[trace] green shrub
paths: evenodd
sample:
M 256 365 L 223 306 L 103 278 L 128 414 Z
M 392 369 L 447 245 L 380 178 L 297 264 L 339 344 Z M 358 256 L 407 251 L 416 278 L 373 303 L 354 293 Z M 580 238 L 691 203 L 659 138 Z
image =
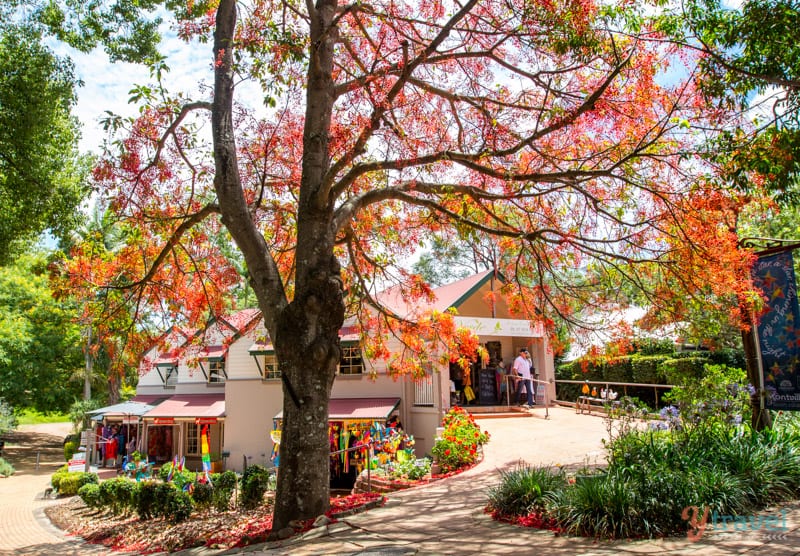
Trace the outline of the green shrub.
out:
M 51 484 L 55 491 L 59 491 L 60 481 L 69 473 L 68 469 L 68 465 L 65 464 L 58 469 L 51 477 Z
M 554 514 L 557 518 L 560 526 L 566 533 L 591 537 L 618 538 L 636 537 L 642 526 L 640 511 L 634 488 L 623 476 L 600 475 L 579 480 L 571 488 L 565 489 L 555 496 L 552 505 Z
M 631 356 L 620 356 L 608 360 L 603 367 L 603 379 L 610 382 L 633 382 L 633 375 L 631 362 L 632 358 Z
M 666 378 L 660 370 L 659 367 L 668 357 L 664 355 L 658 354 L 656 355 L 637 355 L 632 358 L 631 362 L 633 382 L 647 384 L 662 384 L 666 383 Z
M 211 475 L 213 487 L 216 489 L 228 490 L 232 493 L 237 486 L 238 480 L 236 473 L 230 470 L 229 470 L 219 474 L 213 474 Z
M 76 495 L 81 487 L 86 484 L 97 484 L 99 480 L 97 475 L 93 473 L 81 472 L 71 472 L 61 473 L 57 472 L 56 474 L 61 476 L 56 481 L 59 485 L 54 487 L 60 495 L 67 496 Z M 53 478 L 50 479 L 52 484 Z
M 266 467 L 257 464 L 248 466 L 243 475 L 241 489 L 241 502 L 243 507 L 247 509 L 254 509 L 263 503 L 263 498 L 270 485 L 270 472 Z
M 163 464 L 160 468 L 158 472 L 158 478 L 165 482 L 167 481 L 170 472 L 173 466 L 171 462 Z
M 642 356 L 659 355 L 667 355 L 675 353 L 675 345 L 673 341 L 669 339 L 638 338 L 633 341 L 633 349 L 636 354 L 641 354 Z
M 196 481 L 193 485 L 191 493 L 191 496 L 194 503 L 199 509 L 207 509 L 212 505 L 214 490 L 211 484 Z
M 89 483 L 79 487 L 77 494 L 89 508 L 100 508 L 102 505 L 102 499 L 99 485 L 94 483 Z
M 157 504 L 157 491 L 160 484 L 154 480 L 143 480 L 139 484 L 134 502 L 134 507 L 136 512 L 140 519 L 145 520 L 155 517 Z
M 79 441 L 71 440 L 65 442 L 63 446 L 65 461 L 69 461 L 76 452 L 79 447 Z
M 431 465 L 431 460 L 427 458 L 421 458 L 419 459 L 409 459 L 402 462 L 394 462 L 389 465 L 388 469 L 390 476 L 397 478 L 403 478 L 414 481 L 421 479 L 430 473 Z
M 191 496 L 186 492 L 182 490 L 178 490 L 173 488 L 169 492 L 164 502 L 164 506 L 162 515 L 169 521 L 173 523 L 179 523 L 184 521 L 190 517 L 193 507 Z
M 110 509 L 114 514 L 122 514 L 135 509 L 137 504 L 137 483 L 134 481 L 125 477 L 117 477 L 104 481 L 100 486 L 100 496 L 102 504 Z
M 212 474 L 211 476 L 214 489 L 212 496 L 212 503 L 216 511 L 227 511 L 230 507 L 231 498 L 238 483 L 238 478 L 235 472 L 229 470 L 219 474 Z
M 8 477 L 14 474 L 15 472 L 13 465 L 6 460 L 0 457 L 0 476 L 4 477 Z
M 659 365 L 659 373 L 664 375 L 668 384 L 684 384 L 694 379 L 698 379 L 702 377 L 704 373 L 704 367 L 709 362 L 708 358 L 690 354 L 685 356 L 677 357 L 665 360 Z
M 743 349 L 725 348 L 709 352 L 708 357 L 709 360 L 712 364 L 723 365 L 734 368 L 746 369 L 746 361 Z
M 171 500 L 174 492 L 177 492 L 177 487 L 172 483 L 160 483 L 156 485 L 154 495 L 154 503 L 152 508 L 154 517 L 167 517 L 169 509 L 169 500 Z
M 525 465 L 521 465 L 511 471 L 505 472 L 501 470 L 501 480 L 498 486 L 490 488 L 488 494 L 489 501 L 488 508 L 505 516 L 524 516 L 544 508 L 546 502 L 558 494 L 568 484 L 563 471 L 545 467 L 533 467 Z

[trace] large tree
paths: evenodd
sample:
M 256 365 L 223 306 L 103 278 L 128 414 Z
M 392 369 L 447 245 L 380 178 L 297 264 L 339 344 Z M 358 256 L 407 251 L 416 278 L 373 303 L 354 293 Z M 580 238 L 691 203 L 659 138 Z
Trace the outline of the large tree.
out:
M 49 282 L 46 257 L 41 253 L 21 256 L 12 264 L 0 267 L 0 397 L 17 409 L 30 408 L 43 412 L 66 411 L 80 394 L 81 384 L 80 380 L 82 359 L 80 329 L 75 322 L 78 312 L 76 305 L 55 300 Z
M 79 136 L 77 120 L 70 114 L 76 100 L 77 81 L 71 63 L 56 56 L 42 44 L 40 35 L 28 28 L 0 24 L 0 214 L 0 264 L 9 260 L 11 254 L 47 229 L 59 237 L 65 235 L 77 221 L 77 208 L 88 193 L 86 178 L 87 164 L 76 152 Z
M 400 267 L 425 240 L 468 233 L 495 236 L 507 285 L 502 291 L 516 315 L 550 324 L 551 311 L 567 312 L 574 302 L 570 280 L 578 267 L 621 267 L 635 281 L 638 262 L 658 265 L 688 290 L 710 282 L 718 289 L 737 289 L 736 273 L 741 263 L 730 228 L 718 224 L 737 202 L 702 179 L 703 161 L 693 156 L 692 124 L 704 125 L 716 113 L 705 113 L 691 84 L 660 78 L 680 59 L 690 65 L 679 74 L 692 75 L 692 58 L 621 33 L 611 6 L 582 1 L 371 2 L 340 5 L 336 0 L 190 3 L 175 12 L 180 35 L 208 40 L 214 88 L 196 100 L 167 92 L 164 60 L 150 57 L 160 83 L 137 89 L 142 111 L 136 120 L 114 119 L 120 138 L 94 173 L 99 188 L 111 199 L 111 207 L 132 231 L 114 259 L 92 264 L 79 249 L 67 264 L 74 288 L 105 288 L 118 293 L 110 299 L 187 315 L 190 325 L 225 307 L 225 293 L 239 278 L 214 241 L 223 225 L 242 254 L 283 375 L 284 425 L 274 524 L 278 530 L 294 519 L 318 516 L 328 508 L 328 402 L 340 353 L 339 332 L 347 314 L 358 316 L 370 358 L 389 357 L 384 340 L 393 333 L 411 348 L 388 363 L 389 372 L 418 375 L 432 356 L 425 338 L 460 339 L 447 315 L 423 315 L 414 323 L 382 307 L 377 291 L 393 282 L 410 307 L 431 292 L 423 280 Z M 78 22 L 83 14 L 59 19 L 48 4 L 50 20 Z M 205 143 L 205 121 L 211 121 L 210 144 Z

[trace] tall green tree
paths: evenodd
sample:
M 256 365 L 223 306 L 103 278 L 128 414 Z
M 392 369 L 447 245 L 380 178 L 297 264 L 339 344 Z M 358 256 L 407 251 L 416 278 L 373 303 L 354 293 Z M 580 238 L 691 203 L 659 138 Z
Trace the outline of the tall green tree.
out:
M 83 356 L 80 327 L 77 323 L 77 306 L 54 299 L 50 286 L 46 258 L 41 254 L 28 254 L 20 257 L 12 264 L 0 268 L 0 397 L 16 408 L 32 408 L 41 412 L 66 411 L 76 398 L 80 398 Z
M 690 0 L 681 4 L 681 8 L 658 17 L 658 27 L 679 43 L 701 51 L 703 58 L 700 67 L 700 85 L 703 92 L 721 106 L 749 112 L 749 117 L 743 125 L 730 125 L 710 143 L 709 155 L 718 165 L 720 178 L 748 194 L 756 188 L 767 188 L 779 205 L 800 204 L 800 49 L 798 31 L 800 24 L 800 5 L 794 0 L 747 0 L 737 5 L 723 0 Z
M 0 265 L 47 229 L 57 236 L 64 236 L 78 220 L 78 206 L 87 194 L 86 179 L 87 161 L 78 155 L 79 126 L 71 111 L 76 101 L 77 80 L 70 62 L 57 57 L 42 44 L 40 35 L 29 27 L 0 26 L 0 215 Z

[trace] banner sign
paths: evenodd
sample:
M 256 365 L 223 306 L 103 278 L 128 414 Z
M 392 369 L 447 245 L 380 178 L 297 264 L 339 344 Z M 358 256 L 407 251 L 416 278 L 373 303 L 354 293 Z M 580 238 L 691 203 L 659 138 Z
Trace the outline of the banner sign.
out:
M 195 418 L 195 424 L 217 424 L 218 420 L 216 417 L 199 417 Z
M 168 417 L 166 418 L 154 418 L 154 424 L 157 425 L 174 425 L 174 418 Z
M 761 289 L 767 299 L 764 312 L 761 316 L 757 329 L 757 335 L 762 366 L 763 384 L 767 392 L 765 403 L 766 409 L 785 410 L 800 410 L 800 385 L 798 381 L 798 370 L 800 359 L 800 311 L 798 305 L 797 292 L 792 252 L 789 250 L 761 257 L 756 261 L 752 272 L 755 285 Z

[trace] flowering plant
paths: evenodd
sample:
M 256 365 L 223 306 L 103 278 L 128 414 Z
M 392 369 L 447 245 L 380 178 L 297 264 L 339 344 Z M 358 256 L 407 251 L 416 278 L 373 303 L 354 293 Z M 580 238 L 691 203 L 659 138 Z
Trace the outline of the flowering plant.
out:
M 481 431 L 479 426 L 475 423 L 474 418 L 461 407 L 454 406 L 448 412 L 443 419 L 442 423 L 444 430 L 442 437 L 437 439 L 432 452 L 440 468 L 444 472 L 455 471 L 474 464 L 477 460 L 479 447 L 489 441 L 489 433 Z

